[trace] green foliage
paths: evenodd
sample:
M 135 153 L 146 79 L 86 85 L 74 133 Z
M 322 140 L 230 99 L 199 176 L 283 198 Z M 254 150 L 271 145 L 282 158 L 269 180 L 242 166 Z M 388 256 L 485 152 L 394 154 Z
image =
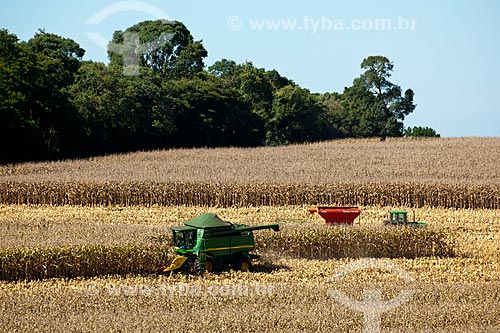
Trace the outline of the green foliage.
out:
M 376 97 L 376 105 L 372 110 L 372 118 L 369 122 L 374 122 L 376 128 L 376 132 L 383 140 L 387 136 L 402 136 L 402 132 L 403 126 L 401 121 L 416 108 L 413 102 L 414 92 L 410 89 L 406 90 L 403 98 L 401 88 L 389 81 L 391 75 L 393 70 L 393 63 L 385 57 L 381 56 L 371 56 L 364 59 L 360 66 L 365 71 L 355 83 L 363 85 L 371 93 Z
M 439 134 L 433 129 L 429 127 L 414 126 L 416 127 L 411 127 L 405 128 L 404 133 L 406 137 L 440 137 L 440 134 Z
M 220 82 L 226 87 L 235 91 L 239 95 L 238 99 L 250 108 L 253 120 L 252 123 L 251 133 L 255 138 L 255 144 L 262 145 L 270 134 L 272 127 L 270 123 L 273 116 L 272 109 L 274 94 L 277 90 L 288 85 L 295 86 L 292 81 L 282 76 L 276 70 L 268 71 L 262 68 L 257 68 L 250 62 L 239 64 L 231 60 L 223 59 L 208 68 L 208 72 L 216 81 Z
M 108 55 L 111 64 L 81 61 L 85 51 L 75 41 L 40 30 L 35 36 L 26 42 L 19 42 L 16 36 L 0 29 L 0 143 L 0 163 L 87 156 L 135 150 L 177 147 L 220 146 L 248 146 L 275 145 L 333 139 L 343 137 L 403 136 L 403 118 L 414 110 L 413 92 L 410 88 L 403 94 L 401 88 L 389 81 L 393 68 L 393 63 L 383 56 L 367 57 L 360 65 L 365 72 L 341 93 L 312 94 L 276 71 L 256 67 L 250 62 L 239 64 L 229 59 L 221 59 L 205 70 L 203 60 L 208 55 L 200 40 L 196 41 L 182 22 L 158 20 L 141 22 L 123 31 L 116 31 L 109 45 Z M 406 136 L 438 135 L 425 129 L 410 128 L 405 131 Z
M 337 93 L 326 93 L 324 94 L 316 94 L 315 96 L 322 109 L 321 122 L 318 130 L 320 133 L 321 139 L 331 140 L 331 139 L 347 137 L 349 136 L 349 129 L 343 127 L 345 113 L 345 109 L 340 102 L 341 95 Z
M 208 54 L 200 41 L 194 41 L 192 35 L 182 22 L 175 21 L 158 20 L 154 21 L 144 21 L 129 28 L 124 31 L 117 31 L 113 34 L 113 38 L 108 47 L 108 55 L 111 65 L 118 65 L 124 67 L 137 65 L 150 68 L 159 73 L 164 78 L 172 79 L 189 78 L 193 77 L 201 73 L 204 67 L 203 60 Z
M 0 30 L 0 42 L 2 46 L 2 51 L 0 55 L 0 95 L 5 96 L 0 102 L 0 162 L 11 162 L 31 159 L 56 158 L 61 155 L 70 155 L 76 142 L 77 126 L 78 119 L 75 110 L 68 102 L 65 90 L 69 82 L 70 73 L 61 60 L 42 53 L 33 51 L 30 43 L 18 43 L 17 37 L 10 34 L 5 30 Z M 44 52 L 52 56 L 51 52 Z
M 256 120 L 250 111 L 248 105 L 241 101 L 237 93 L 215 81 L 196 79 L 183 79 L 165 82 L 164 86 L 171 99 L 175 101 L 174 122 L 176 130 L 170 145 L 183 147 L 206 146 L 212 147 L 232 145 L 243 146 L 258 145 L 251 132 Z
M 85 52 L 76 42 L 71 39 L 65 38 L 40 30 L 34 37 L 24 44 L 25 48 L 34 53 L 45 55 L 51 59 L 55 60 L 60 69 L 60 75 L 61 85 L 72 83 L 74 75 L 80 66 L 80 62 Z
M 269 120 L 266 140 L 266 144 L 271 145 L 277 145 L 302 142 L 309 142 L 319 140 L 320 138 L 318 130 L 321 122 L 322 108 L 318 101 L 311 95 L 307 89 L 303 89 L 299 87 L 288 85 L 277 90 L 274 95 L 271 113 L 273 117 Z
M 133 149 L 157 148 L 167 144 L 167 139 L 174 132 L 173 119 L 173 105 L 159 77 L 155 75 L 151 69 L 144 68 L 140 70 L 141 76 L 130 76 L 124 75 L 120 67 L 114 66 L 109 67 L 99 63 L 86 63 L 81 67 L 77 77 L 77 82 L 70 88 L 73 103 L 79 111 L 86 136 L 86 140 L 89 154 L 97 152 L 104 153 L 111 151 L 127 151 Z
M 336 130 L 336 134 L 346 137 L 374 137 L 379 136 L 383 141 L 387 136 L 398 137 L 403 135 L 403 121 L 406 115 L 410 114 L 415 108 L 413 102 L 414 92 L 410 89 L 406 90 L 403 97 L 400 87 L 389 81 L 394 66 L 386 57 L 378 56 L 371 56 L 363 60 L 361 67 L 365 72 L 353 81 L 353 85 L 344 89 L 343 94 L 326 94 L 321 98 L 324 106 L 328 111 L 332 130 Z
M 33 55 L 27 53 L 19 46 L 17 36 L 10 34 L 7 30 L 1 29 L 0 34 L 0 94 L 2 97 L 0 100 L 0 162 L 13 161 L 20 160 L 25 154 L 22 152 L 16 152 L 18 147 L 22 149 L 29 148 L 29 143 L 37 134 L 38 125 L 31 115 L 30 108 L 30 98 L 29 94 L 32 89 L 31 84 L 23 78 L 34 75 L 32 73 L 36 71 L 34 64 Z M 32 155 L 37 147 L 31 151 L 27 152 L 26 155 Z M 16 142 L 17 147 L 13 146 L 12 142 Z

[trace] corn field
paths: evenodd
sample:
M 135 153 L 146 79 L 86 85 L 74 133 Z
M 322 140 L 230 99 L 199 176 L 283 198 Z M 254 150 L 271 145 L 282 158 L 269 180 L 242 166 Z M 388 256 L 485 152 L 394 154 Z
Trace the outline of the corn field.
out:
M 331 204 L 339 205 L 431 207 L 500 209 L 500 138 L 458 138 L 421 140 L 393 139 L 383 142 L 372 140 L 348 140 L 270 148 L 246 148 L 186 149 L 134 153 L 93 158 L 82 160 L 0 166 L 0 204 L 68 205 L 88 206 L 103 205 L 156 205 L 169 206 L 186 205 L 232 207 Z
M 328 291 L 341 289 L 354 299 L 362 299 L 363 293 L 359 282 L 346 282 L 341 285 L 330 283 L 325 279 L 311 283 L 298 279 L 294 281 L 274 281 L 247 274 L 225 274 L 200 277 L 192 281 L 148 278 L 133 278 L 123 279 L 111 278 L 76 281 L 56 281 L 21 283 L 0 292 L 0 322 L 4 331 L 37 331 L 66 332 L 71 331 L 120 332 L 132 330 L 186 332 L 249 331 L 270 332 L 298 331 L 305 332 L 361 332 L 363 328 L 363 314 L 356 312 L 328 297 Z M 433 285 L 417 281 L 410 286 L 418 291 L 410 301 L 382 315 L 381 325 L 384 331 L 405 332 L 417 331 L 426 332 L 494 332 L 498 327 L 498 283 L 479 284 Z M 383 293 L 384 299 L 392 299 L 402 290 L 407 290 L 408 284 L 386 282 Z M 270 286 L 270 294 L 254 292 L 263 286 Z M 233 295 L 232 291 L 242 287 L 247 293 Z M 213 296 L 215 290 L 221 290 L 219 296 Z
M 373 257 L 385 258 L 445 257 L 454 255 L 452 244 L 445 233 L 426 229 L 412 230 L 405 228 L 368 229 L 364 228 L 303 228 L 293 228 L 277 234 L 265 233 L 258 238 L 257 248 L 266 253 L 279 253 L 284 256 L 294 258 L 319 259 Z M 165 244 L 145 244 L 114 246 L 97 245 L 62 248 L 45 248 L 17 249 L 0 251 L 0 280 L 27 280 L 57 278 L 91 277 L 108 275 L 151 274 L 171 259 L 174 255 L 167 236 L 159 241 Z
M 57 205 L 96 206 L 149 206 L 153 205 L 172 206 L 186 205 L 193 206 L 238 207 L 302 205 L 338 205 L 432 207 L 476 209 L 480 208 L 493 209 L 500 209 L 500 186 L 486 185 L 421 184 L 415 183 L 403 184 L 379 183 L 361 184 L 349 183 L 327 184 L 220 184 L 186 183 L 150 183 L 116 182 L 94 183 L 66 182 L 66 183 L 43 181 L 38 182 L 0 181 L 0 204 Z
M 324 260 L 334 258 L 361 258 L 365 257 L 378 258 L 406 258 L 429 257 L 450 257 L 455 255 L 453 241 L 446 232 L 424 228 L 361 228 L 343 227 L 333 228 L 302 226 L 301 227 L 285 228 L 280 233 L 266 233 L 258 239 L 257 246 L 285 257 Z
M 86 330 L 91 332 L 168 331 L 198 332 L 203 331 L 315 331 L 346 332 L 363 331 L 364 316 L 333 297 L 332 291 L 342 291 L 353 300 L 363 302 L 371 290 L 384 301 L 394 300 L 401 291 L 411 289 L 416 293 L 403 304 L 381 315 L 381 330 L 395 332 L 500 332 L 500 167 L 500 138 L 457 138 L 420 140 L 399 139 L 377 140 L 347 140 L 270 148 L 183 149 L 115 155 L 78 160 L 0 166 L 0 327 L 7 332 L 37 331 L 66 332 Z M 215 273 L 155 275 L 157 268 L 170 262 L 175 255 L 171 243 L 171 227 L 209 211 L 228 221 L 252 225 L 280 223 L 280 232 L 256 231 L 255 236 L 257 258 L 250 273 L 227 269 Z M 309 214 L 308 207 L 319 205 L 359 205 L 362 213 L 352 227 L 326 227 L 321 216 Z M 389 209 L 400 209 L 415 213 L 417 220 L 427 222 L 428 228 L 381 227 Z M 382 262 L 381 268 L 362 268 L 344 276 L 346 268 L 366 259 Z M 395 267 L 407 273 L 412 279 L 400 277 L 388 268 Z
M 91 277 L 107 275 L 146 274 L 154 273 L 160 265 L 164 264 L 166 259 L 172 256 L 171 248 L 166 246 L 128 245 L 130 246 L 83 246 L 71 248 L 60 248 L 13 250 L 0 251 L 0 280 L 8 280 L 6 281 L 57 278 Z

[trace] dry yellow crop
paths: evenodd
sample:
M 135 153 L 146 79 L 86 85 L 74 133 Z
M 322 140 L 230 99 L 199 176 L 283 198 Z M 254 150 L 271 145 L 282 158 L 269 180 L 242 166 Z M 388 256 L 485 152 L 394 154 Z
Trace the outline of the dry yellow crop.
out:
M 271 148 L 255 148 L 185 149 L 125 154 L 74 161 L 34 163 L 0 167 L 0 202 L 10 204 L 93 205 L 199 205 L 231 207 L 317 204 L 399 206 L 421 207 L 425 206 L 463 208 L 500 208 L 500 171 L 498 167 L 500 138 L 461 138 L 422 140 L 394 139 L 383 142 L 372 140 L 343 140 L 332 142 Z
M 117 182 L 42 181 L 4 180 L 0 179 L 0 203 L 9 204 L 101 206 L 131 206 L 135 205 L 148 206 L 154 205 L 171 206 L 187 205 L 191 206 L 232 207 L 302 205 L 327 205 L 396 206 L 462 208 L 481 209 L 500 209 L 500 186 L 488 184 L 459 184 L 395 183 L 347 183 L 343 182 L 320 184 L 277 184 L 261 183 L 243 184 L 172 182 L 152 182 L 148 183 L 127 181 Z
M 388 301 L 409 290 L 413 291 L 410 297 L 396 307 L 381 314 L 381 330 L 395 332 L 500 332 L 500 148 L 500 138 L 462 138 L 421 140 L 393 139 L 382 142 L 375 140 L 349 140 L 272 148 L 183 149 L 109 156 L 75 161 L 0 166 L 0 277 L 11 282 L 0 281 L 0 326 L 3 331 L 99 332 L 150 331 L 216 332 L 253 331 L 309 331 L 342 332 L 363 331 L 365 314 L 335 296 L 342 292 L 354 302 Z M 253 272 L 222 271 L 215 274 L 173 274 L 165 277 L 153 274 L 157 266 L 173 257 L 169 228 L 205 212 L 212 212 L 229 221 L 248 224 L 281 223 L 281 232 L 257 231 L 255 235 L 260 259 L 255 261 Z M 320 216 L 307 213 L 308 205 L 361 205 L 362 215 L 351 228 L 327 228 Z M 428 229 L 380 228 L 391 208 L 414 211 L 417 219 L 428 222 Z M 374 261 L 378 266 L 361 266 Z
M 5 180 L 101 183 L 105 182 L 164 183 L 253 184 L 270 183 L 274 184 L 369 183 L 434 183 L 457 184 L 500 184 L 500 171 L 498 167 L 500 138 L 446 138 L 417 140 L 401 138 L 383 141 L 375 140 L 341 140 L 311 144 L 255 148 L 177 149 L 149 152 L 142 152 L 59 162 L 31 163 L 0 167 L 0 177 Z
M 443 283 L 420 281 L 410 283 L 400 280 L 388 280 L 378 283 L 367 283 L 360 278 L 354 277 L 339 281 L 331 281 L 331 275 L 341 268 L 343 263 L 327 262 L 324 266 L 297 265 L 291 260 L 289 269 L 295 272 L 292 278 L 283 270 L 276 274 L 228 272 L 220 275 L 208 274 L 203 276 L 141 277 L 76 280 L 58 280 L 0 285 L 0 323 L 5 331 L 49 331 L 56 332 L 85 330 L 99 332 L 138 330 L 153 331 L 213 332 L 228 331 L 266 331 L 279 332 L 288 331 L 355 332 L 363 330 L 363 313 L 355 310 L 332 296 L 332 292 L 342 292 L 353 301 L 363 301 L 365 291 L 374 288 L 380 291 L 383 301 L 394 299 L 400 293 L 409 290 L 415 291 L 409 299 L 394 309 L 381 314 L 381 327 L 385 330 L 402 332 L 418 331 L 496 332 L 500 326 L 498 300 L 499 281 L 467 283 Z M 312 270 L 323 271 L 326 275 L 315 280 L 299 277 L 305 267 Z M 313 262 L 319 265 L 323 262 Z
M 500 210 L 461 210 L 426 208 L 415 209 L 416 216 L 430 224 L 426 229 L 392 228 L 382 228 L 381 224 L 387 213 L 388 207 L 362 207 L 362 214 L 353 227 L 327 228 L 320 216 L 308 214 L 306 206 L 231 208 L 188 207 L 117 207 L 19 206 L 0 206 L 0 230 L 4 239 L 0 247 L 5 279 L 40 278 L 54 276 L 82 276 L 149 272 L 154 273 L 156 267 L 172 258 L 172 252 L 166 252 L 170 247 L 170 227 L 206 212 L 213 212 L 230 221 L 249 224 L 280 223 L 282 230 L 278 233 L 263 231 L 256 233 L 257 249 L 267 259 L 259 267 L 265 271 L 273 268 L 273 263 L 281 258 L 303 258 L 316 259 L 371 256 L 388 258 L 442 256 L 429 260 L 440 264 L 427 266 L 423 271 L 420 263 L 427 259 L 405 262 L 405 267 L 429 277 L 443 269 L 448 275 L 441 280 L 456 279 L 460 270 L 452 267 L 460 267 L 461 263 L 475 267 L 470 276 L 491 276 L 498 273 L 498 260 L 500 252 Z M 91 270 L 85 262 L 99 262 L 103 252 L 115 256 L 116 263 L 97 265 Z M 46 272 L 44 266 L 44 257 L 51 268 Z M 65 269 L 70 264 L 76 268 L 71 272 Z M 122 264 L 131 258 L 129 266 Z

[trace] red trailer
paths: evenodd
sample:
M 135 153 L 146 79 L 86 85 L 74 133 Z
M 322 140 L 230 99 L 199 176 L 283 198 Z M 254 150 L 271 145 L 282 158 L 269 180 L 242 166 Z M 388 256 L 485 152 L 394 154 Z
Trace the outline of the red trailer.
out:
M 316 212 L 325 219 L 327 225 L 340 225 L 338 224 L 352 225 L 356 217 L 360 216 L 361 210 L 357 207 L 333 207 L 319 206 L 316 208 L 310 208 L 308 209 L 311 214 L 313 214 Z

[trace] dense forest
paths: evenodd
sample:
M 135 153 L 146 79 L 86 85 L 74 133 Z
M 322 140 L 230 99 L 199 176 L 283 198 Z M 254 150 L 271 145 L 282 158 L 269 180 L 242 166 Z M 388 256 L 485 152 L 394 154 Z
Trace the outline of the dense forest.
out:
M 275 70 L 258 69 L 250 62 L 239 64 L 231 60 L 223 59 L 208 67 L 203 63 L 208 54 L 201 41 L 195 41 L 187 27 L 179 21 L 143 21 L 123 31 L 116 31 L 108 46 L 109 64 L 82 60 L 85 52 L 76 41 L 40 30 L 29 41 L 19 41 L 16 35 L 4 29 L 0 31 L 0 163 L 83 157 L 125 151 L 187 147 L 246 146 L 279 145 L 351 137 L 369 137 L 426 136 L 439 136 L 434 130 L 426 127 L 403 128 L 403 119 L 415 109 L 413 90 L 404 91 L 389 80 L 393 69 L 393 63 L 384 56 L 369 56 L 360 63 L 363 73 L 341 93 L 316 94 L 298 85 Z

